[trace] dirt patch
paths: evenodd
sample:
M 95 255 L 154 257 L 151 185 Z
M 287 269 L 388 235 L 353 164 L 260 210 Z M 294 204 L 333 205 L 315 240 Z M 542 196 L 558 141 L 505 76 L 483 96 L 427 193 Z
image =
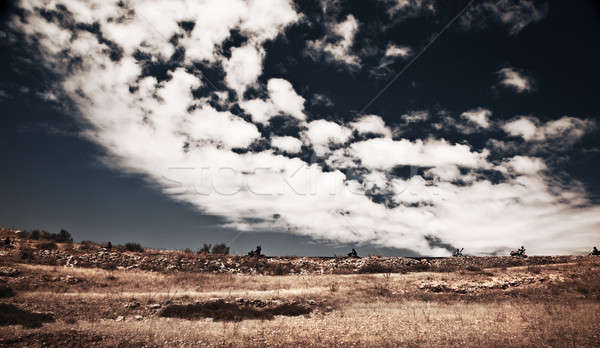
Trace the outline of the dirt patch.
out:
M 0 298 L 4 298 L 13 297 L 15 294 L 12 288 L 9 287 L 4 285 L 0 285 Z
M 0 303 L 0 326 L 13 325 L 20 325 L 31 328 L 41 327 L 44 322 L 54 322 L 55 320 L 54 315 L 50 313 L 40 313 L 23 310 L 11 304 Z
M 311 313 L 313 309 L 308 306 L 295 303 L 276 303 L 260 305 L 253 305 L 251 302 L 237 303 L 226 302 L 222 299 L 200 303 L 190 304 L 173 304 L 168 306 L 161 310 L 158 316 L 179 318 L 193 320 L 204 318 L 212 318 L 217 321 L 238 321 L 250 319 L 267 320 L 273 319 L 274 315 L 295 316 L 299 316 Z
M 90 333 L 71 330 L 61 330 L 54 332 L 34 332 L 18 336 L 12 336 L 0 338 L 0 346 L 46 347 L 91 347 L 95 346 L 118 347 L 124 348 L 131 347 L 149 346 L 145 342 L 139 341 L 133 341 L 105 335 L 99 335 Z

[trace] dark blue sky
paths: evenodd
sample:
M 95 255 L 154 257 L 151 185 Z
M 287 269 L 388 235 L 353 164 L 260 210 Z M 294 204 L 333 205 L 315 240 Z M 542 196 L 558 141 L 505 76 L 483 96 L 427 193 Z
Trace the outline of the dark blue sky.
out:
M 30 47 L 22 43 L 2 40 L 0 62 L 0 198 L 0 225 L 25 229 L 41 228 L 54 232 L 66 227 L 78 241 L 87 239 L 117 243 L 135 241 L 148 246 L 164 248 L 198 248 L 204 243 L 228 242 L 234 252 L 243 253 L 258 244 L 262 244 L 264 253 L 276 255 L 340 255 L 354 244 L 319 241 L 286 233 L 243 233 L 219 226 L 226 220 L 220 217 L 202 214 L 190 205 L 174 201 L 146 181 L 144 177 L 108 168 L 99 161 L 106 150 L 82 137 L 79 132 L 85 127 L 66 100 L 45 100 L 41 94 L 61 78 L 44 69 Z M 518 115 L 534 115 L 542 121 L 553 120 L 565 115 L 597 120 L 600 116 L 599 61 L 600 8 L 597 1 L 550 1 L 546 18 L 527 26 L 516 35 L 507 34 L 506 26 L 491 20 L 466 28 L 458 22 L 447 30 L 366 112 L 379 115 L 389 124 L 399 123 L 398 116 L 413 110 L 427 110 L 433 114 L 443 111 L 456 114 L 478 107 L 492 109 L 496 120 L 509 120 Z M 307 57 L 303 52 L 306 40 L 316 40 L 324 35 L 325 27 L 318 19 L 320 8 L 316 2 L 304 4 L 297 9 L 315 20 L 293 25 L 274 41 L 265 43 L 266 55 L 259 81 L 266 83 L 270 78 L 284 76 L 307 101 L 305 105 L 308 120 L 319 118 L 347 122 L 406 64 L 407 60 L 397 60 L 381 78 L 375 78 L 372 72 L 382 55 L 364 55 L 362 69 L 350 70 Z M 343 4 L 336 15 L 340 20 L 351 14 L 363 25 L 355 38 L 354 51 L 365 52 L 370 46 L 383 47 L 390 41 L 409 45 L 417 51 L 463 7 L 466 0 L 437 4 L 437 13 L 417 15 L 402 20 L 392 21 L 382 13 L 381 5 L 360 1 Z M 593 203 L 600 203 L 600 133 L 595 130 L 588 133 L 566 153 L 561 153 L 554 170 L 566 172 L 583 183 Z M 524 95 L 498 86 L 497 71 L 504 67 L 519 67 L 535 80 L 533 91 Z M 402 136 L 411 140 L 433 136 L 459 142 L 459 135 L 415 126 Z M 358 250 L 363 254 L 373 253 L 414 255 L 409 244 L 404 249 L 378 248 L 363 244 Z M 325 94 L 334 102 L 332 106 L 310 106 L 310 94 Z M 490 135 L 473 134 L 468 140 L 475 150 L 483 150 Z M 2 31 L 7 32 L 6 22 L 19 11 L 4 4 Z M 222 72 L 205 69 L 207 76 L 216 81 L 222 79 Z

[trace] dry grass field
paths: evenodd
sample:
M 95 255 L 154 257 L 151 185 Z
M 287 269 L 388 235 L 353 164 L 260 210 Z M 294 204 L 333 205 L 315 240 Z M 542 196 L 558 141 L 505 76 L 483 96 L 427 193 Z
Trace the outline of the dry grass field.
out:
M 581 257 L 570 263 L 492 268 L 469 267 L 460 271 L 356 274 L 309 274 L 275 275 L 192 272 L 159 272 L 139 270 L 87 268 L 41 265 L 2 256 L 0 262 L 0 346 L 46 347 L 51 346 L 169 347 L 186 346 L 338 346 L 342 347 L 387 346 L 429 347 L 434 346 L 503 347 L 600 347 L 600 257 Z

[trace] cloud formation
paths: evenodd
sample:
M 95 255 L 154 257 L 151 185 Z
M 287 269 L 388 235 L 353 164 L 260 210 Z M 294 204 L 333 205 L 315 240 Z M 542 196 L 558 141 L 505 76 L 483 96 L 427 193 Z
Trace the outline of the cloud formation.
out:
M 342 22 L 327 24 L 328 33 L 323 38 L 307 42 L 307 54 L 315 59 L 317 59 L 322 56 L 328 61 L 336 63 L 342 63 L 352 68 L 360 67 L 360 58 L 352 52 L 352 46 L 354 41 L 354 37 L 359 29 L 359 24 L 355 17 L 350 14 Z
M 511 67 L 507 67 L 499 70 L 497 73 L 500 79 L 499 83 L 504 86 L 514 89 L 516 92 L 521 93 L 530 92 L 533 87 L 532 79 L 526 76 L 522 73 Z
M 225 217 L 228 226 L 239 230 L 282 231 L 342 242 L 366 243 L 411 249 L 426 255 L 448 255 L 448 249 L 430 243 L 431 238 L 481 254 L 500 252 L 525 243 L 531 253 L 560 253 L 588 247 L 600 225 L 600 209 L 590 204 L 585 192 L 579 185 L 558 186 L 546 159 L 526 153 L 503 152 L 492 146 L 478 147 L 465 140 L 427 136 L 409 139 L 392 130 L 399 124 L 405 128 L 430 126 L 432 115 L 428 111 L 399 112 L 386 118 L 380 115 L 346 115 L 336 118 L 310 111 L 304 86 L 293 85 L 292 78 L 263 76 L 270 42 L 303 17 L 290 1 L 230 1 L 225 8 L 220 1 L 168 1 L 151 3 L 142 1 L 120 2 L 65 0 L 61 4 L 23 0 L 24 20 L 14 17 L 9 25 L 40 53 L 42 63 L 61 77 L 55 86 L 75 104 L 86 126 L 83 136 L 105 149 L 104 163 L 119 170 L 139 174 L 174 199 L 190 204 L 201 212 Z M 592 126 L 586 119 L 566 117 L 544 123 L 532 117 L 519 117 L 504 123 L 490 119 L 493 111 L 483 107 L 465 112 L 457 118 L 473 129 L 488 129 L 497 123 L 506 134 L 500 141 L 546 142 L 558 138 L 580 139 Z M 352 53 L 352 45 L 360 24 L 351 13 L 332 25 L 325 38 L 304 43 L 314 54 L 359 69 L 362 61 Z M 509 74 L 507 84 L 527 91 L 528 84 Z M 209 82 L 201 69 L 217 71 L 220 81 Z M 334 102 L 317 94 L 311 100 L 330 105 Z M 429 2 L 409 1 L 408 5 L 423 7 Z M 405 11 L 406 3 L 398 0 L 396 11 Z M 450 123 L 439 122 L 442 131 Z M 513 27 L 515 19 L 505 19 Z
M 547 16 L 548 10 L 548 3 L 542 2 L 537 4 L 532 0 L 504 0 L 500 1 L 485 1 L 474 6 L 460 19 L 464 27 L 481 26 L 485 25 L 486 21 L 491 21 L 501 23 L 507 27 L 510 35 L 516 35 L 530 24 L 539 22 Z

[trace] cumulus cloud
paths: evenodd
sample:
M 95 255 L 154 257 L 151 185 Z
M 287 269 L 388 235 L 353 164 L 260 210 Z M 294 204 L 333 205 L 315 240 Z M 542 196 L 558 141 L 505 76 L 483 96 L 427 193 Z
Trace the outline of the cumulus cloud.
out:
M 387 138 L 378 138 L 354 143 L 350 146 L 352 151 L 361 161 L 367 168 L 388 169 L 398 165 L 410 165 L 424 167 L 431 167 L 453 165 L 476 168 L 485 168 L 489 166 L 486 158 L 488 154 L 486 151 L 480 153 L 471 151 L 470 146 L 459 144 L 451 144 L 444 140 L 418 140 L 414 142 L 404 139 L 397 141 Z
M 501 69 L 497 72 L 500 78 L 500 84 L 506 87 L 512 88 L 519 93 L 522 93 L 531 91 L 533 86 L 531 78 L 524 75 L 518 71 L 513 68 L 508 67 Z
M 535 158 L 524 156 L 515 156 L 505 162 L 505 166 L 511 169 L 516 173 L 521 174 L 527 174 L 529 175 L 536 174 L 542 170 L 547 169 L 545 162 L 539 158 Z
M 305 99 L 296 93 L 291 83 L 283 79 L 269 79 L 267 86 L 270 98 L 276 107 L 283 112 L 303 121 L 306 117 L 303 112 Z
M 350 138 L 352 131 L 346 127 L 333 122 L 321 119 L 313 121 L 307 124 L 307 130 L 305 133 L 307 138 L 314 147 L 316 153 L 321 156 L 325 154 L 328 150 L 328 144 L 341 144 L 345 142 Z
M 224 70 L 226 74 L 225 81 L 228 87 L 229 87 L 236 91 L 239 97 L 241 98 L 248 87 L 253 84 L 262 73 L 262 61 L 264 57 L 264 49 L 250 45 L 245 45 L 245 46 L 233 48 L 230 59 L 226 60 L 224 63 Z
M 359 28 L 359 24 L 355 17 L 350 14 L 341 22 L 333 24 L 329 24 L 329 32 L 321 39 L 307 42 L 307 51 L 308 55 L 316 59 L 324 55 L 326 60 L 334 62 L 341 63 L 353 68 L 360 67 L 360 58 L 352 52 L 352 46 L 354 41 L 354 37 Z
M 276 115 L 281 114 L 289 115 L 303 121 L 306 117 L 304 113 L 304 105 L 305 99 L 296 93 L 291 83 L 283 79 L 276 78 L 269 80 L 267 84 L 268 100 L 257 99 L 245 100 L 240 102 L 240 106 L 251 115 L 253 122 L 267 124 L 270 118 Z
M 461 116 L 462 117 L 482 128 L 487 128 L 491 126 L 489 119 L 492 113 L 489 109 L 478 108 L 473 110 L 467 111 L 462 113 Z
M 357 120 L 349 124 L 354 129 L 360 134 L 376 134 L 391 138 L 392 136 L 392 132 L 390 128 L 386 126 L 385 122 L 380 116 L 374 115 L 364 115 Z
M 543 123 L 538 118 L 530 116 L 521 116 L 507 122 L 501 128 L 507 133 L 513 136 L 517 136 L 522 138 L 526 141 L 536 141 L 540 142 L 555 139 L 559 139 L 563 142 L 573 143 L 577 141 L 587 132 L 595 128 L 596 125 L 594 121 L 567 116 L 564 116 L 559 119 Z
M 271 138 L 271 145 L 276 148 L 285 152 L 293 154 L 300 152 L 302 143 L 299 139 L 289 136 L 276 136 Z
M 475 253 L 490 254 L 524 243 L 532 253 L 567 252 L 590 245 L 600 225 L 600 208 L 588 203 L 585 192 L 578 186 L 556 185 L 541 159 L 522 154 L 490 158 L 487 148 L 476 148 L 466 143 L 433 138 L 403 139 L 391 133 L 389 125 L 378 115 L 364 115 L 349 122 L 331 122 L 322 115 L 305 116 L 304 98 L 295 91 L 304 91 L 283 78 L 261 80 L 268 40 L 274 39 L 302 16 L 286 1 L 230 1 L 225 8 L 220 1 L 128 2 L 119 6 L 117 2 L 64 0 L 61 7 L 49 2 L 22 0 L 25 20 L 11 19 L 10 28 L 23 34 L 25 41 L 41 51 L 40 62 L 58 74 L 59 97 L 67 96 L 88 126 L 82 135 L 104 149 L 102 161 L 118 170 L 140 174 L 171 198 L 192 205 L 203 213 L 225 217 L 227 226 L 241 230 L 283 231 L 342 242 L 365 243 L 407 248 L 426 255 L 448 255 L 448 250 L 430 243 L 432 237 Z M 566 137 L 577 138 L 589 123 L 579 118 L 567 117 L 544 123 L 530 117 L 509 121 L 501 126 L 508 134 L 532 142 Z M 351 45 L 359 23 L 350 15 L 343 22 L 335 24 L 328 40 L 312 43 L 326 55 L 351 66 L 359 63 L 351 57 Z M 169 58 L 177 48 L 185 51 L 185 58 L 175 61 L 160 78 L 149 73 L 146 65 Z M 215 92 L 209 88 L 197 64 L 223 68 L 224 75 Z M 490 118 L 484 110 L 470 110 L 463 117 L 483 127 Z M 428 112 L 413 112 L 397 116 L 406 124 L 429 121 Z M 280 114 L 296 123 L 293 131 L 274 129 L 272 117 Z M 226 56 L 223 47 L 234 29 L 246 38 Z M 245 98 L 250 86 L 263 95 Z M 237 93 L 236 102 L 224 97 L 231 89 Z M 314 161 L 304 160 L 311 149 L 319 157 Z M 41 16 L 38 5 L 57 16 Z M 403 166 L 411 167 L 409 177 L 399 174 Z M 69 61 L 79 61 L 77 69 L 67 69 Z M 502 180 L 493 180 L 485 174 L 491 171 Z M 192 21 L 193 25 L 180 26 L 181 21 Z M 207 90 L 208 95 L 198 96 L 198 90 Z M 181 38 L 176 44 L 170 39 L 175 35 Z M 375 134 L 374 138 L 354 135 Z
M 484 25 L 487 20 L 501 23 L 509 28 L 508 30 L 511 35 L 516 35 L 528 25 L 541 21 L 547 16 L 548 10 L 548 6 L 546 2 L 537 4 L 532 0 L 507 0 L 503 1 L 485 1 L 474 6 L 461 18 L 462 24 L 466 27 L 479 26 Z

